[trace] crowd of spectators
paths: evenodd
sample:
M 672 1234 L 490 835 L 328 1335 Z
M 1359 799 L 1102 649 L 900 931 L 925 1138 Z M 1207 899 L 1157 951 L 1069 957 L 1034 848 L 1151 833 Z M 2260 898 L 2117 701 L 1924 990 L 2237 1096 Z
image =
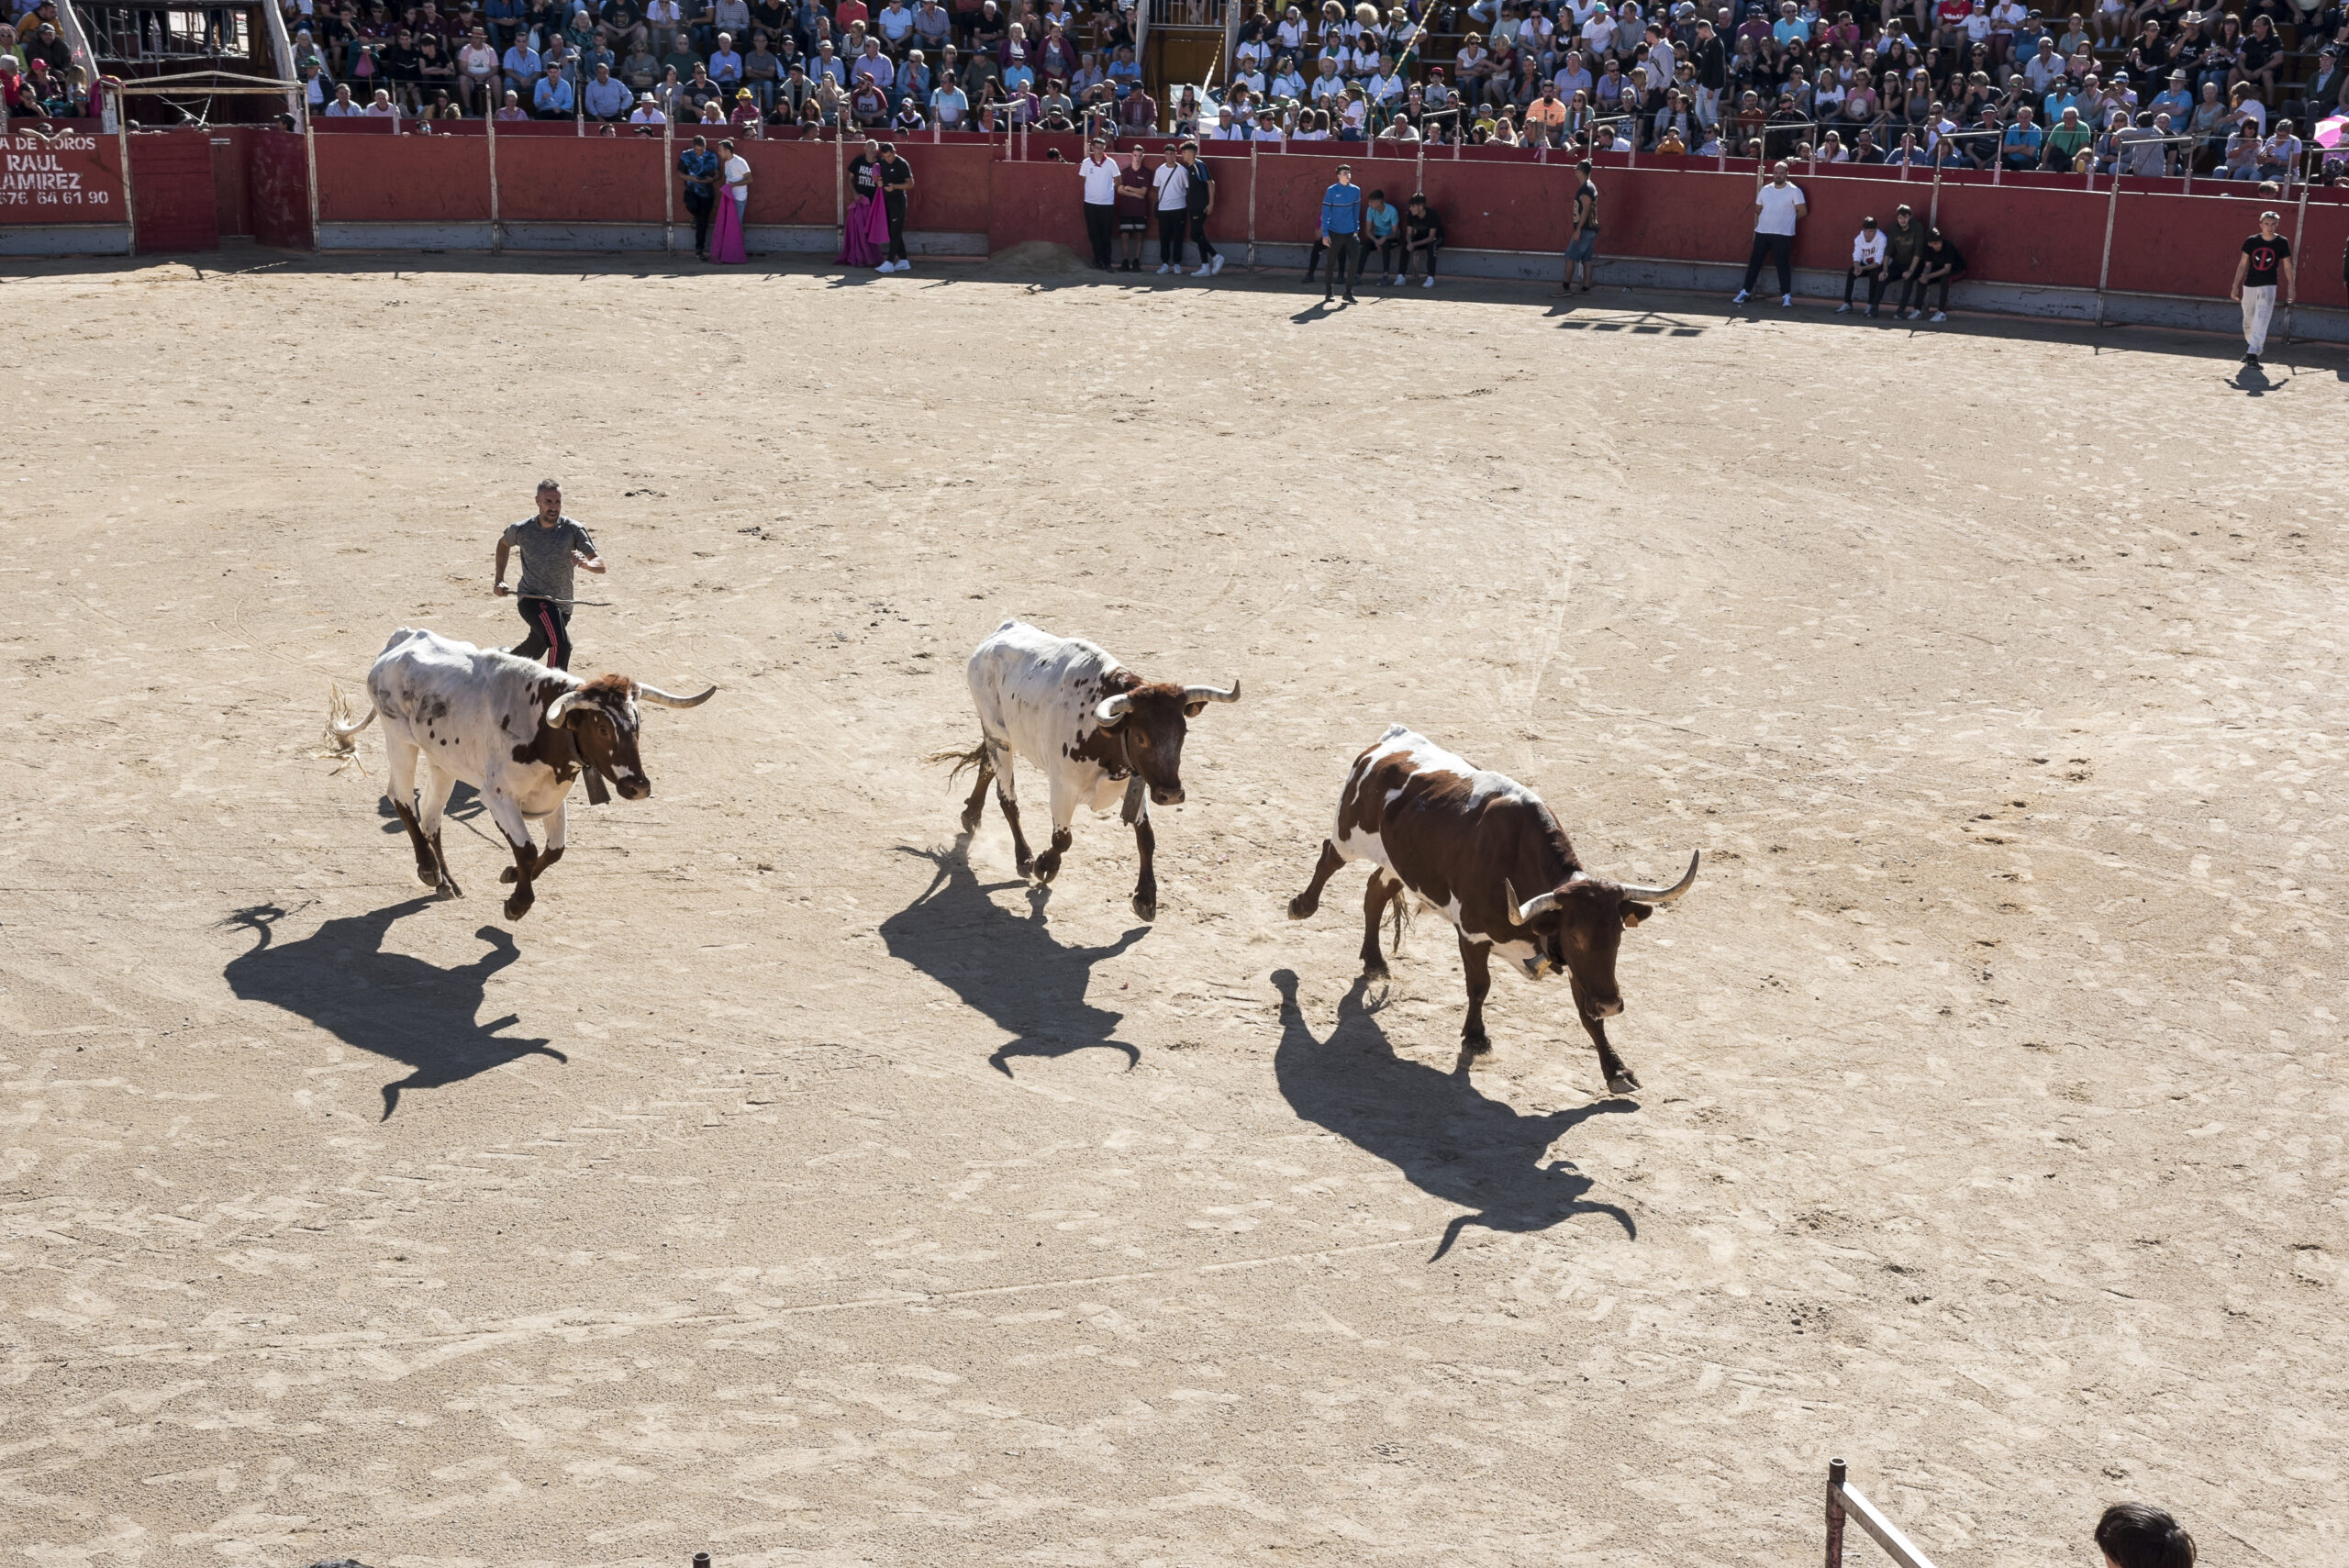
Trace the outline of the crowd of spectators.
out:
M 87 71 L 72 63 L 53 0 L 11 0 L 4 6 L 9 20 L 0 23 L 0 104 L 10 117 L 33 119 L 84 116 L 90 112 L 92 83 Z

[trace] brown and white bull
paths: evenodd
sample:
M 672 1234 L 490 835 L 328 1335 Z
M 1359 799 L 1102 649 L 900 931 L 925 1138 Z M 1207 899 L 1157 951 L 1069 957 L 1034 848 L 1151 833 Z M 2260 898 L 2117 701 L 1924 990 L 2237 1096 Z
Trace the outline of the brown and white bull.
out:
M 1698 855 L 1671 887 L 1643 887 L 1595 877 L 1582 866 L 1566 835 L 1537 795 L 1505 775 L 1478 768 L 1398 724 L 1356 759 L 1341 789 L 1333 834 L 1325 841 L 1309 885 L 1288 906 L 1292 919 L 1310 917 L 1331 874 L 1356 859 L 1374 862 L 1364 905 L 1365 933 L 1362 952 L 1365 977 L 1384 977 L 1387 972 L 1379 946 L 1379 923 L 1389 901 L 1408 895 L 1443 916 L 1456 929 L 1469 999 L 1462 1042 L 1465 1059 L 1490 1050 L 1482 1007 L 1490 987 L 1488 958 L 1496 952 L 1534 981 L 1563 971 L 1611 1092 L 1631 1093 L 1641 1085 L 1606 1038 L 1603 1020 L 1623 1010 L 1615 969 L 1620 933 L 1683 895 L 1697 876 Z
M 931 759 L 978 768 L 978 778 L 961 817 L 964 833 L 976 829 L 990 781 L 1012 833 L 1019 872 L 1049 884 L 1072 840 L 1070 826 L 1081 804 L 1103 813 L 1120 806 L 1133 829 L 1141 866 L 1130 906 L 1143 921 L 1155 918 L 1154 837 L 1148 815 L 1149 805 L 1174 806 L 1186 799 L 1179 771 L 1188 720 L 1200 715 L 1208 703 L 1237 702 L 1241 692 L 1236 679 L 1229 689 L 1146 682 L 1093 642 L 1057 637 L 1016 619 L 1006 621 L 975 650 L 965 671 L 982 729 L 981 745 L 967 752 L 942 752 Z M 1015 758 L 1043 770 L 1053 823 L 1050 848 L 1033 858 L 1021 828 L 1014 782 Z
M 370 670 L 371 711 L 352 723 L 329 720 L 329 732 L 343 747 L 380 714 L 384 719 L 389 781 L 386 795 L 411 838 L 419 881 L 450 896 L 461 895 L 441 851 L 440 819 L 455 784 L 461 780 L 478 791 L 515 856 L 501 880 L 516 885 L 504 908 L 508 919 L 520 919 L 534 903 L 533 880 L 564 854 L 567 795 L 584 773 L 591 803 L 602 803 L 607 781 L 627 800 L 642 800 L 652 792 L 639 752 L 640 700 L 674 707 L 696 707 L 718 689 L 684 698 L 609 673 L 589 680 L 493 649 L 484 650 L 422 629 L 395 630 Z M 545 848 L 534 852 L 528 824 L 545 822 Z

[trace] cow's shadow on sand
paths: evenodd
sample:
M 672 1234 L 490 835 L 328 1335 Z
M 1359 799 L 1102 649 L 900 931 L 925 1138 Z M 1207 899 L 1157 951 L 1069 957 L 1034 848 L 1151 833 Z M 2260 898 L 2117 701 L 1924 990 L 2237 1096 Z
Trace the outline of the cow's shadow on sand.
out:
M 395 920 L 440 902 L 429 895 L 366 914 L 328 920 L 312 935 L 287 943 L 275 942 L 273 928 L 286 912 L 273 904 L 238 909 L 224 923 L 253 929 L 259 943 L 226 965 L 222 973 L 238 998 L 269 1003 L 324 1029 L 347 1044 L 410 1066 L 410 1075 L 383 1086 L 384 1120 L 395 1111 L 402 1091 L 440 1088 L 535 1053 L 567 1062 L 546 1040 L 508 1037 L 497 1032 L 519 1020 L 512 1013 L 485 1023 L 476 1021 L 489 977 L 517 961 L 519 952 L 510 932 L 485 925 L 475 933 L 489 948 L 472 964 L 444 970 L 407 954 L 382 951 L 384 940 Z
M 1140 1060 L 1137 1048 L 1113 1037 L 1123 1015 L 1092 1006 L 1085 996 L 1095 964 L 1124 952 L 1148 932 L 1137 926 L 1106 947 L 1072 947 L 1055 940 L 1043 917 L 1044 897 L 1031 896 L 1032 917 L 1020 919 L 999 907 L 990 895 L 998 890 L 1027 885 L 1020 880 L 982 884 L 969 866 L 966 837 L 946 851 L 900 847 L 898 852 L 929 861 L 936 872 L 930 884 L 915 901 L 877 928 L 890 954 L 932 978 L 1015 1037 L 996 1051 L 988 1061 L 1008 1077 L 1012 1057 L 1057 1057 L 1097 1047 L 1123 1052 L 1130 1067 Z
M 1609 1215 L 1635 1239 L 1637 1227 L 1629 1214 L 1613 1205 L 1586 1200 L 1592 1184 L 1568 1160 L 1549 1158 L 1552 1144 L 1593 1116 L 1632 1111 L 1633 1103 L 1617 1098 L 1558 1112 L 1528 1116 L 1479 1092 L 1469 1073 L 1446 1071 L 1396 1054 L 1367 997 L 1367 982 L 1359 978 L 1340 1002 L 1336 1023 L 1325 1040 L 1311 1035 L 1297 1001 L 1297 975 L 1285 968 L 1270 976 L 1281 995 L 1282 1034 L 1274 1062 L 1278 1087 L 1297 1113 L 1393 1165 L 1424 1193 L 1475 1212 L 1458 1216 L 1449 1224 L 1432 1258 L 1442 1258 L 1468 1225 L 1518 1233 L 1543 1230 L 1580 1212 Z

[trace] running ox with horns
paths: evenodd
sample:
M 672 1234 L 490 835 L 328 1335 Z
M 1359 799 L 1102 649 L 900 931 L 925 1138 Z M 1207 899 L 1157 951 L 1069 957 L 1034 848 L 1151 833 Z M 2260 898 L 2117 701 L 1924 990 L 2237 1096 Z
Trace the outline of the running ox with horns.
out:
M 1490 1050 L 1482 1017 L 1495 952 L 1533 980 L 1563 971 L 1611 1092 L 1627 1095 L 1641 1085 L 1607 1040 L 1603 1020 L 1623 1011 L 1615 965 L 1620 934 L 1681 896 L 1696 879 L 1698 856 L 1672 887 L 1645 887 L 1601 879 L 1586 871 L 1553 814 L 1534 793 L 1503 774 L 1479 769 L 1401 725 L 1394 725 L 1355 761 L 1341 791 L 1333 835 L 1325 841 L 1309 885 L 1288 906 L 1292 919 L 1310 917 L 1331 874 L 1356 859 L 1374 863 L 1364 904 L 1364 970 L 1370 979 L 1387 974 L 1379 942 L 1379 921 L 1389 902 L 1408 895 L 1443 915 L 1456 929 L 1469 1004 L 1463 1033 L 1464 1061 Z
M 1188 722 L 1212 703 L 1237 702 L 1241 693 L 1237 680 L 1227 689 L 1147 682 L 1091 641 L 1060 638 L 1016 619 L 1006 621 L 974 651 L 966 673 L 982 730 L 981 744 L 968 752 L 942 752 L 930 759 L 979 769 L 961 819 L 964 833 L 976 830 L 990 781 L 1014 839 L 1018 870 L 1049 884 L 1073 839 L 1069 828 L 1080 805 L 1102 813 L 1123 805 L 1123 817 L 1132 827 L 1141 866 L 1130 906 L 1142 920 L 1153 920 L 1158 907 L 1149 805 L 1177 806 L 1186 798 L 1179 771 Z M 1053 829 L 1047 851 L 1032 857 L 1020 823 L 1014 780 L 1015 759 L 1043 771 Z
M 644 800 L 652 791 L 639 753 L 640 701 L 687 708 L 707 701 L 718 688 L 684 698 L 609 673 L 589 680 L 493 649 L 484 650 L 422 629 L 395 630 L 370 670 L 371 711 L 353 723 L 329 722 L 329 732 L 343 747 L 380 714 L 384 721 L 389 782 L 385 795 L 412 839 L 418 880 L 448 896 L 461 895 L 442 853 L 440 819 L 455 784 L 461 780 L 477 790 L 515 855 L 502 880 L 516 886 L 504 906 L 507 919 L 520 919 L 534 903 L 533 881 L 564 854 L 567 795 L 584 772 L 591 804 L 604 801 L 606 780 L 627 800 Z M 528 823 L 545 822 L 545 849 L 534 852 Z

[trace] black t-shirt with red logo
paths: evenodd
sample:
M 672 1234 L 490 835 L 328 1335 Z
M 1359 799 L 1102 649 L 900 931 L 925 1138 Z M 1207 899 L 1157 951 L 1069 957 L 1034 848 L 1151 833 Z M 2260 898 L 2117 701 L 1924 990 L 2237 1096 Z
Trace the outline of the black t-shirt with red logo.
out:
M 2274 286 L 2278 284 L 2280 262 L 2291 254 L 2290 241 L 2280 235 L 2272 239 L 2254 234 L 2243 240 L 2242 251 L 2250 260 L 2243 282 L 2245 287 Z

